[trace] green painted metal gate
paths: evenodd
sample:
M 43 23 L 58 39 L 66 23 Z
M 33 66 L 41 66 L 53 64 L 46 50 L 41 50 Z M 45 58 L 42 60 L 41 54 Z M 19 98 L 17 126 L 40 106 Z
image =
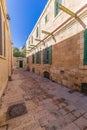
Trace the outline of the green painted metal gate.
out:
M 23 61 L 19 61 L 19 68 L 23 68 Z

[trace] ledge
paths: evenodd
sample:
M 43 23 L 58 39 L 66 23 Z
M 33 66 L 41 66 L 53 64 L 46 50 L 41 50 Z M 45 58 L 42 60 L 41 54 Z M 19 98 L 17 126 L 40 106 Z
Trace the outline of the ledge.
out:
M 6 60 L 6 57 L 0 55 L 0 59 Z
M 80 68 L 78 69 L 83 70 L 87 70 L 87 65 L 83 65 L 78 67 Z

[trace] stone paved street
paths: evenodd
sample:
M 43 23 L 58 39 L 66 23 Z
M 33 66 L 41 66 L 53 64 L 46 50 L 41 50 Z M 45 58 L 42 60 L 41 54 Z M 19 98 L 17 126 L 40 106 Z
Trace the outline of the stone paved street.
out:
M 87 130 L 87 96 L 77 92 L 74 92 L 70 93 L 70 90 L 47 79 L 39 76 L 33 73 L 23 70 L 15 70 L 13 75 L 12 78 L 13 80 L 8 83 L 8 86 L 2 98 L 2 105 L 0 109 L 0 130 Z M 17 109 L 18 104 L 22 104 L 21 109 L 22 110 Z M 15 105 L 15 109 L 14 107 L 12 112 L 12 108 L 11 105 Z M 16 116 L 18 113 L 19 115 L 20 116 L 14 117 L 16 113 Z M 19 114 L 22 112 L 23 115 Z M 25 109 L 27 110 L 23 110 L 23 108 Z

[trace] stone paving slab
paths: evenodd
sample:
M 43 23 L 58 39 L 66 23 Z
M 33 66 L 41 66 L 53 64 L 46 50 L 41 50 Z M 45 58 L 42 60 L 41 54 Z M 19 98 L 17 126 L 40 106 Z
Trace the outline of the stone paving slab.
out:
M 74 122 L 81 130 L 85 130 L 83 129 L 87 128 L 87 120 L 83 117 L 81 117 Z
M 68 125 L 63 129 L 61 130 L 80 130 L 79 127 L 78 127 L 73 123 L 72 123 Z
M 69 93 L 70 89 L 66 88 L 65 87 L 52 82 L 49 80 L 33 73 L 25 71 L 21 69 L 22 70 L 15 70 L 13 76 L 12 75 L 13 81 L 9 82 L 8 85 L 7 89 L 6 89 L 4 94 L 2 98 L 2 106 L 0 112 L 0 122 L 2 117 L 3 123 L 8 123 L 8 130 L 87 130 L 86 127 L 87 129 L 87 96 L 77 92 Z M 3 118 L 2 115 L 6 114 L 8 107 L 14 104 L 22 103 L 24 102 L 25 104 L 27 109 L 27 113 L 26 114 L 15 118 L 10 120 L 3 120 L 4 116 Z M 0 130 L 5 130 L 7 129 L 0 128 Z

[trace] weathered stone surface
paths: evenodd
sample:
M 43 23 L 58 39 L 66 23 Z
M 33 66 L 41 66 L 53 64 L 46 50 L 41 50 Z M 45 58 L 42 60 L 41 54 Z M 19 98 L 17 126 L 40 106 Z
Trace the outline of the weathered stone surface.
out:
M 24 102 L 27 110 L 27 113 L 23 115 L 7 121 L 5 122 L 2 121 L 2 123 L 8 123 L 8 129 L 11 130 L 66 130 L 68 129 L 73 130 L 71 129 L 80 130 L 78 129 L 83 130 L 83 128 L 86 128 L 87 120 L 86 114 L 87 112 L 85 104 L 86 100 L 87 102 L 87 98 L 86 96 L 82 96 L 81 94 L 76 92 L 71 94 L 67 91 L 71 90 L 67 88 L 67 90 L 65 87 L 54 83 L 35 74 L 21 70 L 16 70 L 16 74 L 14 73 L 13 77 L 13 81 L 8 84 L 8 92 L 7 90 L 5 96 L 3 96 L 3 101 L 0 113 L 5 113 L 8 109 L 9 106 L 16 104 L 20 104 Z M 35 96 L 33 92 L 33 98 L 28 100 L 28 95 L 34 88 L 35 90 Z M 51 97 L 49 93 L 49 91 L 53 92 L 53 94 L 56 90 L 55 97 Z M 44 96 L 46 96 L 47 97 L 43 99 Z M 27 97 L 27 100 L 25 100 L 25 97 Z M 16 77 L 15 77 L 17 74 L 17 80 Z M 38 99 L 41 97 L 41 100 Z M 40 94 L 37 93 L 40 92 Z M 24 75 L 24 80 L 23 78 Z M 71 99 L 74 98 L 73 100 Z M 14 99 L 15 97 L 15 101 Z M 1 121 L 1 117 L 0 119 Z
M 79 127 L 78 127 L 73 123 L 72 123 L 68 125 L 63 129 L 61 130 L 80 130 Z
M 83 118 L 85 117 L 81 117 L 74 122 L 81 130 L 84 130 L 87 126 L 87 119 Z

